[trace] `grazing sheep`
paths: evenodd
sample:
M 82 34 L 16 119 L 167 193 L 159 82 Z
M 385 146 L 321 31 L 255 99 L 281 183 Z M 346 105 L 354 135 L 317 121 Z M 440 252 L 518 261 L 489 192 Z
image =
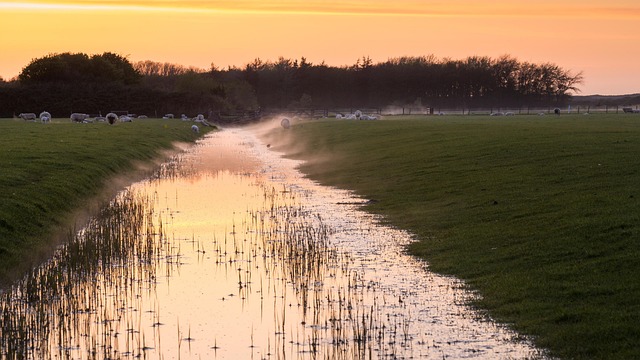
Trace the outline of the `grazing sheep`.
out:
M 360 120 L 377 120 L 377 117 L 373 115 L 369 115 L 363 114 L 360 116 Z
M 164 115 L 163 118 L 164 119 L 172 119 L 174 118 L 174 114 L 170 113 L 168 113 Z
M 136 118 L 141 119 L 146 119 L 149 117 L 145 115 L 140 115 Z
M 86 119 L 90 117 L 89 116 L 88 114 L 80 113 L 72 113 L 70 116 L 71 121 L 74 122 L 85 122 Z
M 106 115 L 106 119 L 108 123 L 112 125 L 118 120 L 118 116 L 114 113 L 109 113 Z
M 39 117 L 42 123 L 49 123 L 51 120 L 51 115 L 49 112 L 45 111 L 44 111 L 40 113 Z
M 199 132 L 199 128 L 198 126 L 194 124 L 194 125 L 191 126 L 191 130 L 195 133 L 198 134 Z
M 516 114 L 513 112 L 507 112 L 503 115 L 508 116 L 513 116 Z
M 336 119 L 342 119 L 345 117 L 341 114 L 336 114 Z
M 280 123 L 282 127 L 286 129 L 290 128 L 290 120 L 287 118 L 283 118 Z
M 119 119 L 120 119 L 121 122 L 132 122 L 132 117 L 125 115 L 121 115 Z
M 99 116 L 95 117 L 95 120 L 99 122 L 105 122 L 106 120 L 106 118 L 102 116 Z
M 34 113 L 21 113 L 20 112 L 19 117 L 26 121 L 35 121 L 36 119 L 36 114 Z
M 540 112 L 539 111 L 538 116 L 544 116 L 547 115 L 543 112 Z

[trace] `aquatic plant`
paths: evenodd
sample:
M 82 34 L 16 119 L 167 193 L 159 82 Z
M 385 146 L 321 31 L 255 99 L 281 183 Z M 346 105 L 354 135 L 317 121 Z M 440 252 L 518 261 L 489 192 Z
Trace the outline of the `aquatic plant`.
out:
M 1 357 L 11 359 L 56 357 L 64 359 L 124 358 L 153 357 L 169 353 L 181 357 L 232 356 L 316 359 L 399 358 L 448 353 L 459 354 L 458 346 L 442 339 L 466 339 L 465 348 L 480 349 L 486 342 L 473 343 L 454 332 L 443 334 L 429 333 L 429 325 L 444 322 L 445 313 L 427 312 L 417 293 L 395 291 L 399 283 L 383 284 L 383 278 L 396 275 L 390 269 L 369 266 L 382 244 L 371 241 L 359 254 L 338 243 L 339 236 L 373 237 L 379 235 L 367 225 L 343 223 L 337 227 L 331 213 L 313 202 L 309 191 L 259 173 L 214 173 L 190 172 L 198 156 L 171 161 L 148 180 L 132 186 L 103 207 L 87 226 L 70 232 L 68 241 L 51 260 L 14 285 L 0 300 L 3 322 L 0 328 Z M 245 199 L 222 216 L 209 208 L 210 213 L 198 208 L 197 197 L 207 195 L 220 200 L 239 183 L 235 199 Z M 455 283 L 438 284 L 443 292 L 454 292 Z M 172 298 L 170 293 L 187 291 L 191 298 Z M 189 204 L 177 200 L 196 193 Z

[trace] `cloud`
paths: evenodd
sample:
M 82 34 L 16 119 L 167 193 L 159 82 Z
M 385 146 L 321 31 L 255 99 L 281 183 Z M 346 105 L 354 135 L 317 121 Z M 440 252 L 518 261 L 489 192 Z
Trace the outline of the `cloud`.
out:
M 306 14 L 363 15 L 431 16 L 438 17 L 523 17 L 568 18 L 615 18 L 640 19 L 640 5 L 631 0 L 621 0 L 609 1 L 605 6 L 601 1 L 589 0 L 580 1 L 570 0 L 533 0 L 524 3 L 502 0 L 488 2 L 473 0 L 452 0 L 448 1 L 408 0 L 393 1 L 373 0 L 326 1 L 320 0 L 191 0 L 182 1 L 172 0 L 66 0 L 59 1 L 44 0 L 34 0 L 17 2 L 0 2 L 0 8 L 10 8 L 30 10 L 106 10 L 208 12 Z

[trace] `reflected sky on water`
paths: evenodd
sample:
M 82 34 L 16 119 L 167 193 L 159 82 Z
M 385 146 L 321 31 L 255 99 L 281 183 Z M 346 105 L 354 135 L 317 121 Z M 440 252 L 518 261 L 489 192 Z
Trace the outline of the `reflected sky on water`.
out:
M 432 274 L 425 263 L 404 254 L 402 246 L 411 240 L 409 234 L 378 224 L 375 217 L 357 209 L 364 201 L 345 191 L 323 187 L 303 178 L 295 168 L 297 163 L 270 150 L 248 130 L 232 128 L 209 134 L 196 146 L 165 164 L 150 179 L 131 185 L 50 261 L 2 295 L 2 356 L 8 358 L 44 358 L 244 359 L 465 358 L 504 359 L 541 358 L 540 352 L 521 339 L 464 306 L 470 296 L 457 280 Z

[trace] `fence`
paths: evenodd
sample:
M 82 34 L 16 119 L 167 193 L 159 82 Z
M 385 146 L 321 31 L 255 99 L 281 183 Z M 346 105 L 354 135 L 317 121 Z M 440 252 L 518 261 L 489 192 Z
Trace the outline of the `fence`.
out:
M 484 115 L 527 115 L 554 114 L 556 107 L 550 106 L 548 107 L 499 107 L 477 108 L 427 108 L 426 110 L 421 108 L 391 108 L 383 110 L 383 115 Z M 575 105 L 573 106 L 566 106 L 559 109 L 560 113 L 567 114 L 602 113 L 627 113 L 631 112 L 636 113 L 640 112 L 640 105 L 629 106 L 593 105 Z
M 427 116 L 446 115 L 543 115 L 555 113 L 556 107 L 512 107 L 462 108 L 414 107 L 389 106 L 382 108 L 341 108 L 301 109 L 271 109 L 260 111 L 247 111 L 230 114 L 215 113 L 213 117 L 215 120 L 227 123 L 238 123 L 255 121 L 261 118 L 280 117 L 316 119 L 323 118 L 334 118 L 339 114 L 343 116 L 354 113 L 359 110 L 362 114 L 387 116 L 398 115 L 423 115 Z M 576 105 L 559 108 L 560 113 L 564 114 L 605 113 L 614 114 L 633 113 L 640 113 L 640 105 L 627 106 L 595 105 Z
M 544 107 L 497 107 L 475 108 L 453 108 L 397 106 L 389 106 L 382 108 L 335 108 L 313 109 L 295 109 L 277 110 L 273 109 L 262 114 L 263 116 L 276 115 L 281 116 L 313 118 L 321 118 L 334 117 L 338 114 L 345 115 L 354 113 L 359 109 L 363 114 L 388 115 L 503 115 L 529 115 L 554 114 L 556 107 L 552 106 Z M 575 105 L 558 108 L 561 114 L 611 113 L 640 112 L 640 104 L 631 106 L 623 105 L 611 106 L 613 105 Z

